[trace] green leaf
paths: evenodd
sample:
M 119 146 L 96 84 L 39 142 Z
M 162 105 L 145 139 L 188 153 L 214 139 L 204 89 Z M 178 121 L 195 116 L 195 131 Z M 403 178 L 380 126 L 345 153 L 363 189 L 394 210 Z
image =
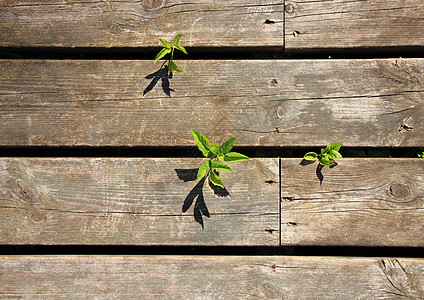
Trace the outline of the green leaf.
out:
M 330 159 L 342 158 L 342 156 L 338 151 L 334 150 L 330 150 L 329 154 L 328 154 Z
M 180 72 L 184 71 L 176 65 L 173 61 L 174 60 L 170 60 L 169 64 L 168 65 L 168 69 L 171 73 L 175 71 Z
M 173 42 L 174 46 L 176 46 L 177 45 L 179 41 L 182 36 L 182 34 L 177 34 L 174 39 Z
M 224 155 L 230 152 L 233 147 L 235 143 L 236 139 L 234 136 L 223 143 L 220 150 L 220 154 Z
M 224 188 L 223 182 L 222 181 L 220 177 L 213 172 L 213 170 L 210 170 L 209 173 L 209 178 L 210 180 L 213 184 L 221 187 Z
M 171 52 L 171 49 L 169 49 L 163 48 L 157 55 L 154 61 L 154 64 L 160 59 L 164 57 L 167 54 Z
M 219 153 L 220 147 L 219 143 L 214 144 L 210 149 L 210 152 L 209 152 L 207 157 L 209 158 L 213 158 L 217 157 L 217 156 Z
M 325 149 L 324 152 L 326 153 L 330 153 L 331 150 L 339 151 L 342 145 L 342 143 L 333 143 L 329 144 Z
M 166 49 L 171 49 L 171 45 L 165 40 L 163 39 L 159 39 L 159 40 L 163 45 Z
M 188 53 L 184 47 L 180 44 L 174 44 L 174 47 L 179 50 L 186 54 L 188 54 Z
M 232 171 L 230 167 L 224 164 L 217 161 L 212 161 L 211 159 L 210 168 L 213 169 L 220 170 L 228 172 L 231 172 L 232 174 Z
M 418 153 L 418 157 L 423 158 L 424 158 L 424 151 L 420 153 Z
M 323 155 L 325 156 L 321 156 L 320 160 L 320 164 L 326 166 L 330 166 L 334 164 L 336 162 L 330 158 L 329 157 L 328 155 Z
M 317 153 L 313 152 L 309 152 L 305 154 L 304 157 L 305 160 L 314 161 L 316 161 L 318 157 Z
M 242 154 L 235 152 L 230 152 L 226 154 L 218 156 L 218 159 L 222 161 L 223 162 L 231 163 L 234 162 L 242 161 L 250 158 Z
M 209 161 L 205 161 L 207 162 L 202 163 L 199 168 L 198 170 L 196 182 L 198 182 L 205 176 L 207 172 L 210 168 L 210 166 Z
M 211 145 L 207 137 L 199 132 L 192 130 L 191 129 L 194 140 L 196 143 L 199 149 L 203 154 L 207 158 L 210 151 Z
M 169 72 L 172 73 L 174 72 L 174 68 L 177 66 L 172 62 L 172 58 L 169 62 L 168 67 Z

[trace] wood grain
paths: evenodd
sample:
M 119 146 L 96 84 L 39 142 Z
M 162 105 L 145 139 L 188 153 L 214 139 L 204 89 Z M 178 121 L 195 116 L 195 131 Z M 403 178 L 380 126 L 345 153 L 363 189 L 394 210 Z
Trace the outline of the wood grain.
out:
M 82 299 L 90 298 L 127 299 L 131 298 L 144 299 L 158 298 L 163 299 L 307 299 L 315 298 L 350 299 L 373 299 L 406 297 L 418 299 L 424 297 L 424 259 L 351 258 L 329 257 L 286 257 L 276 256 L 270 257 L 202 256 L 31 256 L 2 256 L 0 260 L 0 297 L 44 298 L 48 297 Z
M 285 49 L 289 51 L 316 50 L 370 48 L 379 49 L 399 47 L 424 47 L 424 19 L 422 15 L 424 8 L 424 2 L 420 0 L 361 0 L 355 1 L 335 0 L 331 1 L 319 0 L 290 0 L 286 2 L 285 27 Z
M 282 159 L 282 189 L 281 236 L 282 245 L 316 245 L 329 246 L 333 245 L 344 246 L 387 246 L 424 247 L 424 239 L 422 232 L 424 225 L 423 213 L 424 209 L 424 159 L 349 159 L 345 158 L 338 160 L 339 165 L 333 168 L 325 167 L 322 172 L 324 178 L 321 185 L 316 173 L 317 163 L 305 166 L 299 165 L 300 159 Z
M 0 146 L 185 146 L 194 145 L 190 129 L 200 131 L 216 142 L 222 142 L 232 136 L 237 136 L 237 146 L 322 146 L 335 141 L 341 142 L 346 146 L 399 146 L 424 147 L 424 59 L 384 59 L 344 60 L 283 60 L 225 61 L 215 60 L 177 61 L 185 72 L 176 74 L 171 78 L 151 61 L 11 60 L 0 60 Z
M 246 0 L 216 1 L 198 0 L 187 2 L 176 0 L 146 0 L 138 1 L 118 0 L 110 1 L 50 0 L 46 1 L 8 0 L 0 3 L 0 47 L 130 47 L 162 47 L 157 38 L 163 38 L 171 42 L 177 34 L 184 34 L 181 43 L 186 47 L 271 47 L 282 50 L 283 46 L 283 22 L 284 6 L 282 0 Z
M 252 159 L 231 165 L 233 173 L 220 174 L 228 193 L 221 190 L 213 192 L 207 183 L 195 190 L 196 169 L 204 159 L 166 159 L 74 158 L 0 158 L 0 244 L 35 244 L 54 245 L 58 244 L 121 245 L 279 245 L 279 188 L 278 184 L 279 168 L 278 159 Z M 186 211 L 182 212 L 183 203 Z M 203 223 L 203 230 L 199 218 Z

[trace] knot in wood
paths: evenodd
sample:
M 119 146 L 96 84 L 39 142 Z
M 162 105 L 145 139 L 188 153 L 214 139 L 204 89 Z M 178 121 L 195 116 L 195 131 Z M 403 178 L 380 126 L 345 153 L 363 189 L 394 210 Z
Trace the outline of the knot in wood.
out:
M 389 194 L 396 198 L 406 198 L 410 196 L 411 195 L 411 191 L 409 187 L 405 184 L 401 183 L 394 183 L 389 186 Z
M 289 106 L 288 108 L 286 103 L 281 104 L 283 105 L 278 106 L 276 110 L 276 114 L 277 118 L 281 120 L 282 119 L 284 119 L 287 112 L 288 111 L 290 111 L 290 107 Z
M 285 12 L 288 13 L 292 13 L 294 12 L 294 8 L 292 4 L 289 4 L 285 5 Z
M 164 0 L 143 0 L 141 3 L 144 8 L 148 10 L 153 10 L 158 9 L 164 4 Z
M 47 221 L 47 217 L 41 212 L 37 211 L 34 211 L 31 215 L 31 220 L 35 223 L 42 223 Z
M 272 79 L 270 83 L 271 88 L 272 87 L 274 87 L 278 86 L 278 80 L 276 79 Z
M 119 24 L 112 24 L 108 26 L 109 32 L 113 34 L 118 34 L 123 31 L 124 31 Z
M 21 200 L 26 203 L 31 204 L 37 202 L 37 198 L 36 194 L 32 188 L 27 183 L 20 179 L 16 179 L 13 184 L 13 193 Z

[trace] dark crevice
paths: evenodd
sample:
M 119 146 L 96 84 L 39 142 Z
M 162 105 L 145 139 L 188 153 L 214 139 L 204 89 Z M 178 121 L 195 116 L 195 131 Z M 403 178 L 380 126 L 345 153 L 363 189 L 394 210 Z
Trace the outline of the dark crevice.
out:
M 283 46 L 251 47 L 218 47 L 214 48 L 202 47 L 187 47 L 188 55 L 177 53 L 175 55 L 175 59 L 192 60 L 241 60 L 264 59 L 353 59 L 406 58 L 424 58 L 424 47 L 397 47 L 337 49 L 285 49 L 283 52 Z M 87 60 L 151 60 L 153 61 L 157 53 L 161 48 L 157 47 L 137 48 L 59 48 L 38 47 L 36 48 L 30 47 L 0 47 L 0 59 L 70 59 L 78 60 L 82 59 Z M 264 20 L 265 24 L 273 25 L 277 21 L 269 20 Z
M 102 146 L 96 147 L 91 147 L 79 146 L 71 147 L 67 146 L 63 147 L 49 146 L 32 146 L 18 147 L 0 146 L 0 157 L 136 157 L 157 158 L 161 157 L 168 158 L 182 158 L 195 157 L 204 158 L 201 152 L 194 146 L 165 147 L 143 146 L 127 147 L 129 146 L 115 147 Z M 320 152 L 320 149 L 327 145 L 323 145 L 320 147 L 273 147 L 259 146 L 255 147 L 239 146 L 234 147 L 234 151 L 242 153 L 252 158 L 279 158 L 297 158 L 301 159 L 307 152 Z M 350 147 L 342 146 L 340 152 L 344 158 L 353 157 L 364 157 L 409 158 L 416 158 L 420 148 L 414 147 L 398 147 L 394 148 L 388 147 L 380 147 L 376 148 L 368 147 Z M 267 183 L 272 184 L 272 181 Z
M 333 247 L 317 246 L 286 246 L 278 247 L 256 246 L 176 246 L 168 245 L 150 246 L 118 245 L 114 246 L 110 245 L 0 245 L 0 255 L 226 255 L 230 256 L 249 255 L 257 256 L 276 255 L 317 256 L 340 256 L 363 257 L 403 257 L 424 258 L 424 248 L 420 247 L 411 248 L 403 247 L 360 247 L 338 246 Z

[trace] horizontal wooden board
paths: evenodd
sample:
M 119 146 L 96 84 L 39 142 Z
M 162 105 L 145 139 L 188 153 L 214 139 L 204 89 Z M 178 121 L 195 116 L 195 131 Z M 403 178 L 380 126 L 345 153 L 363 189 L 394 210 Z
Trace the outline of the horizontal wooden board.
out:
M 212 190 L 206 183 L 195 186 L 196 168 L 205 160 L 201 159 L 170 159 L 66 158 L 2 158 L 0 162 L 0 244 L 33 244 L 56 245 L 66 244 L 127 245 L 279 245 L 279 159 L 252 159 L 231 165 L 233 173 L 222 172 L 221 177 L 227 190 Z
M 116 0 L 112 1 L 50 0 L 31 1 L 27 0 L 9 0 L 0 2 L 0 47 L 140 47 L 161 47 L 158 37 L 171 41 L 178 34 L 183 34 L 182 44 L 189 47 L 268 47 L 283 48 L 283 25 L 284 5 L 282 0 L 236 0 L 218 1 L 196 0 L 188 2 L 177 0 L 146 0 L 138 1 Z
M 356 1 L 334 0 L 330 1 L 322 0 L 287 0 L 286 4 L 285 25 L 285 49 L 290 51 L 297 50 L 336 49 L 403 47 L 424 47 L 424 19 L 422 15 L 424 4 L 423 0 L 363 0 Z
M 304 166 L 299 164 L 302 159 L 282 159 L 281 168 L 282 168 L 281 241 L 283 245 L 362 246 L 385 246 L 424 247 L 424 241 L 423 231 L 424 225 L 424 159 L 413 159 L 349 159 L 345 158 L 338 160 L 339 165 L 333 168 L 326 167 L 321 170 L 323 178 L 321 185 L 316 172 L 317 168 L 317 163 Z
M 288 60 L 222 61 L 218 60 L 182 61 L 176 63 L 185 70 L 169 78 L 167 71 L 149 61 L 124 61 L 0 60 L 0 146 L 185 146 L 194 145 L 190 129 L 194 129 L 207 135 L 215 143 L 236 135 L 238 146 L 320 146 L 336 141 L 341 142 L 346 146 L 424 146 L 424 59 L 384 59 L 344 60 Z
M 163 299 L 319 299 L 381 299 L 405 297 L 417 299 L 424 297 L 424 259 L 312 257 L 285 257 L 277 256 L 269 257 L 169 256 L 2 256 L 0 260 L 0 297 L 47 298 L 62 298 L 83 299 L 90 298 L 127 299 L 131 298 L 142 299 L 158 298 Z

